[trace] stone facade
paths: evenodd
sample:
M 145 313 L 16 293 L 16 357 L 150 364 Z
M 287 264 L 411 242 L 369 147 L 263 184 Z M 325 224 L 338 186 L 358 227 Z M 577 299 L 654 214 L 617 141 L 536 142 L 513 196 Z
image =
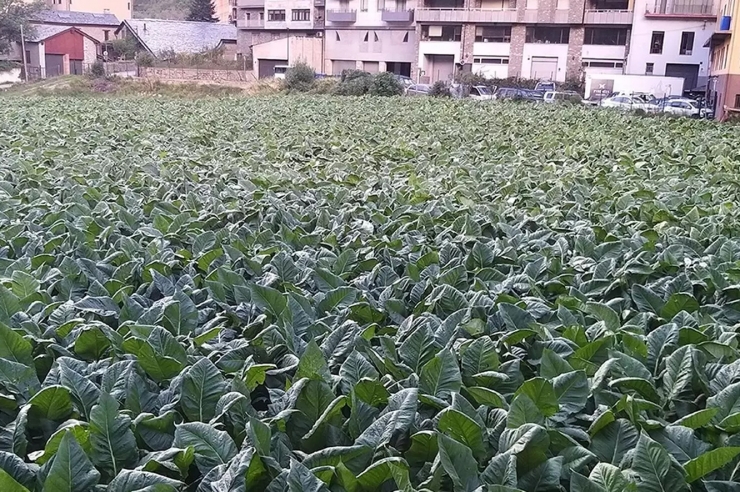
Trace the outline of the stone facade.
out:
M 580 80 L 582 77 L 582 56 L 585 28 L 582 26 L 571 26 L 570 29 L 568 49 L 566 64 L 566 80 Z
M 518 77 L 522 74 L 523 56 L 523 52 L 526 36 L 526 26 L 522 24 L 517 24 L 512 26 L 511 35 L 509 61 L 509 71 L 508 73 L 510 77 Z
M 240 82 L 250 82 L 256 79 L 252 71 L 230 70 L 190 69 L 169 68 L 147 67 L 139 67 L 139 76 L 145 78 L 169 80 L 196 81 L 223 82 L 221 81 Z

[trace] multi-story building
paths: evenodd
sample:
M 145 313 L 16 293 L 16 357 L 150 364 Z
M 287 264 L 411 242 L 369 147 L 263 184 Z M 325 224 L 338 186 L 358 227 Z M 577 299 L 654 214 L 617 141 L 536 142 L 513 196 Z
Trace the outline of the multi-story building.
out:
M 226 22 L 235 23 L 238 15 L 237 10 L 237 5 L 236 0 L 214 0 L 216 15 L 220 22 Z
M 629 29 L 633 16 L 632 0 L 426 0 L 416 10 L 417 32 L 420 38 L 417 65 L 419 77 L 431 81 L 450 79 L 458 68 L 497 77 L 541 78 L 562 81 L 581 78 L 583 70 L 594 68 L 621 71 L 624 63 Z
M 708 88 L 707 92 L 708 102 L 714 109 L 716 118 L 722 120 L 733 114 L 740 114 L 740 33 L 736 33 L 736 24 L 740 9 L 740 3 L 733 0 L 721 0 L 718 11 L 719 21 L 716 29 L 706 44 L 710 49 L 710 59 Z
M 53 10 L 75 11 L 79 12 L 98 13 L 109 13 L 114 15 L 121 21 L 132 18 L 132 10 L 134 0 L 73 0 L 45 0 L 47 7 Z
M 636 11 L 632 27 L 629 55 L 627 62 L 626 73 L 679 77 L 684 77 L 684 90 L 689 91 L 706 86 L 709 70 L 709 48 L 704 46 L 714 31 L 717 14 L 712 0 L 635 0 Z

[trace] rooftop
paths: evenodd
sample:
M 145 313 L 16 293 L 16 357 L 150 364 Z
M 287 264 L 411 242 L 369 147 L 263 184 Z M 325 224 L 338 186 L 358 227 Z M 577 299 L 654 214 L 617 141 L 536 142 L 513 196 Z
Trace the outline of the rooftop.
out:
M 42 41 L 72 28 L 71 26 L 64 26 L 37 24 L 33 26 L 35 31 L 30 35 L 25 35 L 26 41 L 33 42 L 37 42 Z
M 130 29 L 145 46 L 155 56 L 164 51 L 171 50 L 180 53 L 196 53 L 208 49 L 215 48 L 223 40 L 236 41 L 237 29 L 233 24 L 166 20 L 154 19 L 130 19 L 123 22 Z
M 38 22 L 50 24 L 57 24 L 72 25 L 76 26 L 83 25 L 110 26 L 115 27 L 119 26 L 120 22 L 115 15 L 111 14 L 70 11 L 63 11 L 45 10 L 39 12 L 34 16 L 34 20 Z

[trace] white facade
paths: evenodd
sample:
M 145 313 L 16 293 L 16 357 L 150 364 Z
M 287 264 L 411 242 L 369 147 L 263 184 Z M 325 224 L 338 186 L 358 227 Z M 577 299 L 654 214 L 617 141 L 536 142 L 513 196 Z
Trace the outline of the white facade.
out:
M 526 78 L 550 79 L 561 82 L 566 80 L 566 67 L 568 52 L 568 44 L 525 43 L 523 50 L 523 59 L 521 77 Z M 545 71 L 538 71 L 537 66 L 541 66 L 546 63 L 551 67 Z
M 690 14 L 655 16 L 655 0 L 635 0 L 635 14 L 632 26 L 629 54 L 625 70 L 625 74 L 642 75 L 647 73 L 658 76 L 671 75 L 666 73 L 666 65 L 692 65 L 698 67 L 698 75 L 697 86 L 705 83 L 708 76 L 709 49 L 703 47 L 715 29 L 715 23 L 710 14 L 706 16 L 697 15 L 692 17 Z M 662 53 L 651 53 L 653 32 L 663 32 Z M 682 35 L 691 31 L 694 35 L 693 43 L 689 51 L 681 47 Z

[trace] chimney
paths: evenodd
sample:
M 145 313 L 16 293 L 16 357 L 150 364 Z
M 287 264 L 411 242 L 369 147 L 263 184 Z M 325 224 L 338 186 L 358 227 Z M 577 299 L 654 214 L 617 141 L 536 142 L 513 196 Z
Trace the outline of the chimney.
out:
M 146 23 L 143 24 L 143 30 L 145 34 L 146 32 Z

